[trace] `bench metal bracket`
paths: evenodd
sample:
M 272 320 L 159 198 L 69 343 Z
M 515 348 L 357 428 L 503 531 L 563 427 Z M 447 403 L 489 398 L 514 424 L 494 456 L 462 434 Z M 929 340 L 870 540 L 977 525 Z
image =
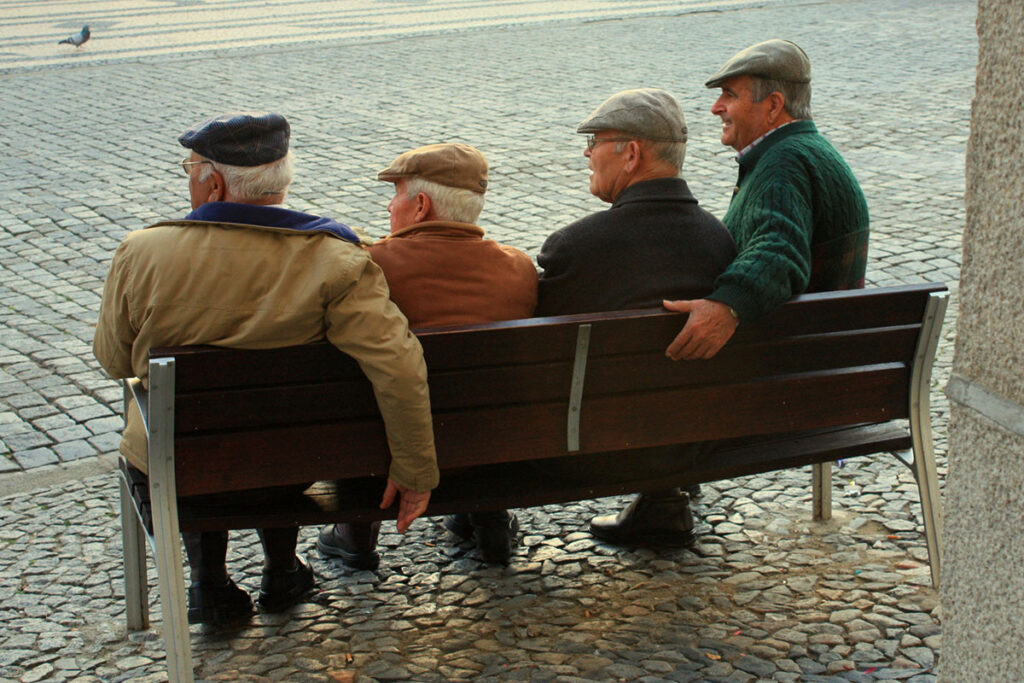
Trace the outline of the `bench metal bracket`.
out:
M 567 450 L 571 453 L 580 451 L 580 420 L 583 392 L 592 324 L 583 324 L 578 327 L 573 372 L 570 388 L 569 405 L 567 421 Z

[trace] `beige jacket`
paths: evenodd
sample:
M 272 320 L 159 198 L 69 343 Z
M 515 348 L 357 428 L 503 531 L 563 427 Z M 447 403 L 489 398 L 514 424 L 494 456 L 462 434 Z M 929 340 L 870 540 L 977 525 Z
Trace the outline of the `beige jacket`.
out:
M 390 476 L 395 482 L 420 492 L 436 487 L 438 476 L 424 360 L 419 342 L 409 331 L 405 317 L 389 299 L 385 277 L 364 248 L 330 235 L 224 223 L 184 221 L 165 222 L 129 234 L 117 249 L 106 280 L 93 350 L 100 363 L 115 378 L 137 377 L 147 380 L 149 347 L 201 344 L 253 349 L 300 345 L 325 339 L 355 358 L 373 385 L 384 420 L 392 457 Z M 146 471 L 146 440 L 139 412 L 131 407 L 120 451 L 136 466 Z

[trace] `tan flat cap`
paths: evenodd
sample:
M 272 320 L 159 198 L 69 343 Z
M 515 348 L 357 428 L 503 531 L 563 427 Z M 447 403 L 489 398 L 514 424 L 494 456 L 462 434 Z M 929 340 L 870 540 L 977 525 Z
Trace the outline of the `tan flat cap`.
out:
M 748 75 L 775 80 L 799 83 L 809 83 L 811 79 L 811 67 L 809 59 L 804 51 L 793 42 L 779 39 L 772 39 L 751 46 L 737 53 L 724 64 L 706 83 L 707 88 L 718 87 L 731 78 L 742 75 Z
M 594 133 L 605 130 L 618 130 L 648 140 L 666 142 L 687 142 L 687 127 L 682 109 L 675 97 L 664 90 L 655 88 L 643 88 L 622 91 L 609 97 L 578 125 L 577 133 Z
M 378 179 L 389 182 L 395 182 L 399 179 L 417 177 L 449 187 L 465 189 L 482 194 L 486 192 L 488 181 L 488 162 L 482 153 L 474 147 L 460 143 L 442 143 L 424 146 L 401 154 L 385 169 L 378 173 Z

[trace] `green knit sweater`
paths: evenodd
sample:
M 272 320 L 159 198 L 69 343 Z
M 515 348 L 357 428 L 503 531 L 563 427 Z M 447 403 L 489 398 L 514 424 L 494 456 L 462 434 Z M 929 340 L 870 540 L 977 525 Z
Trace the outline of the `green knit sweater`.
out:
M 863 287 L 866 263 L 869 225 L 868 207 L 859 184 L 841 155 L 817 130 L 812 120 L 801 120 L 776 130 L 740 159 L 738 185 L 723 221 L 735 239 L 739 256 L 715 282 L 715 292 L 707 297 L 727 304 L 737 311 L 741 321 L 752 321 L 771 312 L 793 295 L 806 291 L 823 291 Z

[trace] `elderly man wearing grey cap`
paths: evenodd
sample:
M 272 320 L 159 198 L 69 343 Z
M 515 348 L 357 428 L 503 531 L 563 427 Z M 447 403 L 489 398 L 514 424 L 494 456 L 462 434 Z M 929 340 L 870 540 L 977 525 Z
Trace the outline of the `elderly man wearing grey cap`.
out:
M 732 57 L 705 84 L 722 92 L 710 111 L 722 120 L 721 142 L 738 151 L 739 177 L 724 222 L 736 240 L 739 256 L 716 281 L 713 293 L 701 299 L 668 302 L 666 307 L 689 314 L 687 323 L 665 353 L 674 360 L 709 358 L 718 352 L 742 322 L 753 321 L 771 312 L 794 294 L 863 287 L 869 234 L 868 207 L 859 184 L 841 155 L 817 130 L 810 117 L 811 69 L 807 53 L 790 41 L 773 39 L 748 47 Z
M 591 214 L 552 234 L 545 242 L 537 259 L 543 270 L 539 283 L 538 315 L 552 315 L 660 306 L 665 299 L 702 297 L 711 293 L 714 281 L 736 255 L 733 241 L 723 224 L 699 206 L 681 175 L 688 131 L 679 102 L 665 90 L 646 88 L 618 92 L 596 108 L 578 127 L 576 132 L 588 134 L 584 156 L 589 160 L 591 193 L 612 205 L 606 210 Z M 594 535 L 613 542 L 645 542 L 687 545 L 693 543 L 693 523 L 687 493 L 674 489 L 640 496 L 621 514 L 594 518 L 589 528 Z M 679 449 L 667 448 L 643 454 L 623 453 L 622 458 L 645 457 L 671 464 Z
M 394 183 L 394 195 L 387 207 L 390 218 L 390 235 L 369 247 L 375 262 L 384 270 L 393 300 L 415 328 L 528 318 L 533 314 L 537 293 L 537 272 L 530 257 L 519 250 L 484 238 L 484 229 L 475 224 L 483 208 L 488 182 L 488 161 L 478 149 L 460 142 L 427 145 L 401 154 L 377 175 L 379 180 Z M 474 540 L 485 562 L 507 564 L 517 539 L 518 520 L 504 509 L 447 516 L 444 526 L 462 538 Z M 349 568 L 374 569 L 380 564 L 376 544 L 380 523 L 346 523 L 323 528 L 316 543 L 322 553 L 340 558 Z
M 192 212 L 179 220 L 165 221 L 128 234 L 115 252 L 105 284 L 94 342 L 94 355 L 114 378 L 148 377 L 147 353 L 150 347 L 207 344 L 238 348 L 270 348 L 310 343 L 324 338 L 356 359 L 375 387 L 393 458 L 381 506 L 389 506 L 399 497 L 398 529 L 403 532 L 425 509 L 438 478 L 423 352 L 400 310 L 390 301 L 385 278 L 351 230 L 336 221 L 282 208 L 293 173 L 289 123 L 279 114 L 227 114 L 195 125 L 178 139 L 191 153 L 181 164 L 188 178 Z M 251 597 L 228 577 L 226 566 L 227 532 L 183 533 L 192 573 L 188 612 L 189 623 L 227 623 L 247 618 L 252 612 Z M 295 555 L 297 528 L 259 530 L 266 557 L 258 600 L 264 611 L 281 611 L 302 598 L 314 585 L 313 571 Z M 147 471 L 146 440 L 138 408 L 128 407 L 128 420 L 119 450 L 134 467 Z

